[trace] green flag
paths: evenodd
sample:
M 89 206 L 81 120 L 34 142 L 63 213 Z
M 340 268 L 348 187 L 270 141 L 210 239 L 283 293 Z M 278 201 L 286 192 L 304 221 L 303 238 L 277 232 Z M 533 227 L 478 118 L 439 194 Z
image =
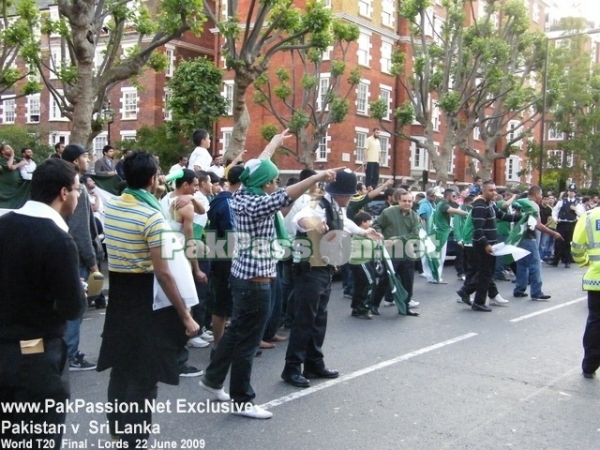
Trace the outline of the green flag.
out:
M 448 203 L 442 200 L 437 204 L 433 213 L 430 217 L 430 222 L 428 225 L 430 240 L 435 244 L 435 250 L 426 254 L 426 258 L 434 280 L 436 282 L 440 283 L 440 267 L 444 264 L 441 260 L 441 253 L 442 249 L 447 242 L 449 236 L 452 229 L 450 225 L 450 216 L 447 211 L 450 206 Z
M 393 299 L 398 309 L 399 314 L 406 315 L 407 311 L 406 299 L 408 298 L 408 292 L 403 287 L 395 272 L 390 256 L 384 246 L 382 246 L 382 254 L 388 278 Z
M 535 226 L 539 217 L 539 210 L 536 204 L 530 200 L 526 199 L 520 199 L 513 202 L 512 207 L 517 210 L 520 210 L 522 215 L 520 220 L 515 225 L 505 241 L 506 244 L 517 246 L 519 245 L 528 227 Z

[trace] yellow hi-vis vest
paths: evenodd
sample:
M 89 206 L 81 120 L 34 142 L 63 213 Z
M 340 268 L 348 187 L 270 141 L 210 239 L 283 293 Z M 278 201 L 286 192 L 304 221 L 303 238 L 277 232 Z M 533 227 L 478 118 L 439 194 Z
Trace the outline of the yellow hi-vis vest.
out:
M 589 211 L 578 219 L 574 232 L 571 244 L 571 250 L 575 263 L 581 267 L 588 266 L 587 270 L 583 277 L 583 290 L 590 291 L 600 291 L 600 206 Z

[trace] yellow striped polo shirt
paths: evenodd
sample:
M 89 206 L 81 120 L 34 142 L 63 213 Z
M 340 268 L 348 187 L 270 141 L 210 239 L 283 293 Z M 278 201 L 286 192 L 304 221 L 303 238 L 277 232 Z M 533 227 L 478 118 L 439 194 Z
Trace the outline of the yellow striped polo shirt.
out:
M 153 272 L 153 267 L 149 249 L 161 245 L 161 233 L 168 229 L 162 213 L 139 201 L 129 194 L 124 194 L 119 197 L 115 197 L 109 200 L 105 206 L 105 220 L 104 224 L 105 240 L 108 256 L 109 270 L 115 272 L 142 273 Z

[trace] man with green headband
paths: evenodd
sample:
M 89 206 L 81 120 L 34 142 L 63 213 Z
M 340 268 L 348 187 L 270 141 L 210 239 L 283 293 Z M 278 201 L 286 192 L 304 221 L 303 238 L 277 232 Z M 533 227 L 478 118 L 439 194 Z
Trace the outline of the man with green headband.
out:
M 200 387 L 209 392 L 219 401 L 230 401 L 230 396 L 223 390 L 223 384 L 231 366 L 230 387 L 231 400 L 234 404 L 233 413 L 250 418 L 265 419 L 272 417 L 272 413 L 253 404 L 255 393 L 251 385 L 252 366 L 270 313 L 271 295 L 271 282 L 276 276 L 277 255 L 271 251 L 275 239 L 287 236 L 279 211 L 290 204 L 316 183 L 335 179 L 335 170 L 328 170 L 283 189 L 278 188 L 279 169 L 269 160 L 273 153 L 288 136 L 286 130 L 274 137 L 259 157 L 248 161 L 240 178 L 244 185 L 233 195 L 231 206 L 235 218 L 237 238 L 231 269 L 230 286 L 233 303 L 231 323 L 225 332 L 200 383 Z

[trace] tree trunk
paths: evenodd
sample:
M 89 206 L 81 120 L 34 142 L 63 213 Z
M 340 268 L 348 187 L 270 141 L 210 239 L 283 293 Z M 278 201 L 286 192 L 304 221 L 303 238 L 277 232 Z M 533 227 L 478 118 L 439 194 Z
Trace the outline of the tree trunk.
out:
M 479 176 L 484 180 L 488 180 L 491 178 L 492 166 L 494 162 L 494 159 L 490 159 L 487 155 L 482 155 L 481 159 L 480 160 L 480 169 L 478 175 Z
M 87 148 L 89 147 L 93 139 L 92 130 L 92 121 L 93 109 L 96 98 L 96 91 L 94 87 L 93 78 L 94 78 L 92 64 L 82 64 L 80 61 L 78 83 L 74 88 L 71 103 L 73 108 L 73 112 L 70 142 L 80 144 Z
M 300 150 L 297 156 L 297 160 L 302 164 L 308 169 L 313 169 L 315 156 L 315 152 L 317 147 L 314 144 L 315 140 L 309 141 L 307 130 L 304 128 L 299 131 L 297 137 L 299 145 Z
M 234 124 L 229 145 L 224 156 L 225 160 L 234 158 L 244 150 L 247 135 L 250 124 L 250 118 L 246 104 L 246 94 L 249 87 L 255 79 L 250 73 L 240 71 L 236 71 L 235 80 L 235 84 L 233 100 L 233 116 Z

